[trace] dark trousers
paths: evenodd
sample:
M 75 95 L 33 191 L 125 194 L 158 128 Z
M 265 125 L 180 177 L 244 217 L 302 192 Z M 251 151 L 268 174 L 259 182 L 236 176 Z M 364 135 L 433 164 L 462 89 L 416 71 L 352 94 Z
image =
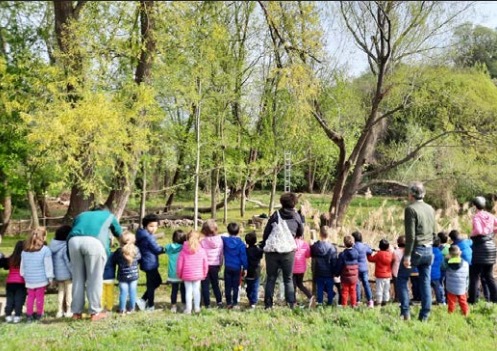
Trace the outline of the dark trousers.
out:
M 25 303 L 27 292 L 24 284 L 20 283 L 6 283 L 6 298 L 5 315 L 10 316 L 14 310 L 16 316 L 20 317 L 22 313 L 22 309 Z
M 177 296 L 179 291 L 180 291 L 181 297 L 181 301 L 184 305 L 186 303 L 185 292 L 185 287 L 183 282 L 172 282 L 171 285 L 172 285 L 171 296 L 171 304 L 174 305 L 177 303 Z
M 155 291 L 162 283 L 162 279 L 158 271 L 158 268 L 144 272 L 146 273 L 146 290 L 142 297 L 143 300 L 147 301 L 147 306 L 149 307 L 153 307 L 154 305 Z
M 324 300 L 324 292 L 328 293 L 327 294 L 327 297 L 328 305 L 332 305 L 334 294 L 333 288 L 334 286 L 334 282 L 332 277 L 316 277 L 317 293 L 317 302 L 318 304 L 322 304 Z
M 293 283 L 293 269 L 295 252 L 288 253 L 265 253 L 266 271 L 267 273 L 264 302 L 267 309 L 273 306 L 273 297 L 275 285 L 278 274 L 278 269 L 281 269 L 283 274 L 283 279 L 285 291 L 285 299 L 288 304 L 293 305 L 295 302 L 294 298 L 295 298 Z
M 210 285 L 212 288 L 217 304 L 220 304 L 222 301 L 222 296 L 219 285 L 219 274 L 220 266 L 213 266 L 208 266 L 208 271 L 207 275 L 205 279 L 201 281 L 201 288 L 203 304 L 208 307 L 210 304 Z
M 471 264 L 469 271 L 469 276 L 470 280 L 469 285 L 469 292 L 468 303 L 472 304 L 477 302 L 477 297 L 480 279 L 480 277 L 484 279 L 488 287 L 490 294 L 490 300 L 493 302 L 497 302 L 497 289 L 495 280 L 493 276 L 493 264 Z
M 305 286 L 303 282 L 304 277 L 304 273 L 299 273 L 301 274 L 293 274 L 293 282 L 295 294 L 298 287 L 300 291 L 302 291 L 307 298 L 308 299 L 310 299 L 312 296 L 311 292 Z M 296 298 L 293 299 L 296 301 Z
M 246 291 L 247 295 L 250 305 L 254 305 L 257 304 L 258 300 L 259 282 L 259 277 L 255 278 L 245 278 L 246 286 Z
M 232 269 L 225 266 L 224 274 L 225 286 L 225 290 L 226 302 L 228 306 L 233 306 L 238 304 L 238 295 L 240 283 L 241 273 L 241 269 Z

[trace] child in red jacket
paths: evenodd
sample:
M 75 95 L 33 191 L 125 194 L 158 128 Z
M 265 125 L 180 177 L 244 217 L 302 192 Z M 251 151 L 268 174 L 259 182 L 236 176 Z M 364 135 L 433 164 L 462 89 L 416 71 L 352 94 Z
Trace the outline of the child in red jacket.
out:
M 392 273 L 393 253 L 390 247 L 390 243 L 385 239 L 381 239 L 379 245 L 380 251 L 373 255 L 368 255 L 367 258 L 369 262 L 375 263 L 376 292 L 376 304 L 384 306 L 390 299 L 390 281 L 392 277 Z

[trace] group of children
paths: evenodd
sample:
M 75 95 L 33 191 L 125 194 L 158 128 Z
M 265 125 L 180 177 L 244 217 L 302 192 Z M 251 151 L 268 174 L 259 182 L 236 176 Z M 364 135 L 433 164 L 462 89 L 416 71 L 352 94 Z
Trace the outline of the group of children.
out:
M 177 312 L 178 292 L 186 314 L 200 313 L 201 303 L 207 308 L 211 306 L 210 296 L 211 288 L 218 308 L 223 306 L 222 295 L 219 283 L 219 274 L 224 264 L 224 285 L 226 308 L 239 309 L 239 287 L 244 280 L 249 304 L 253 309 L 258 302 L 263 250 L 258 244 L 256 232 L 246 233 L 244 242 L 239 236 L 240 228 L 237 223 L 228 223 L 226 234 L 219 234 L 216 222 L 212 219 L 205 221 L 200 233 L 193 230 L 186 234 L 181 230 L 174 231 L 171 243 L 163 247 L 158 244 L 155 236 L 159 223 L 158 216 L 151 214 L 143 217 L 142 226 L 135 235 L 130 232 L 123 233 L 120 238 L 120 247 L 112 253 L 107 262 L 102 293 L 102 306 L 110 312 L 114 307 L 114 290 L 116 277 L 119 288 L 118 312 L 124 314 L 133 312 L 136 306 L 141 310 L 152 311 L 155 307 L 155 291 L 163 283 L 159 268 L 159 255 L 166 254 L 168 258 L 167 280 L 171 287 L 171 312 Z M 338 305 L 356 307 L 361 298 L 361 282 L 364 288 L 368 306 L 373 307 L 374 303 L 368 276 L 368 261 L 375 264 L 376 305 L 383 305 L 390 301 L 390 280 L 396 280 L 405 244 L 405 237 L 398 237 L 396 250 L 383 238 L 379 243 L 379 250 L 373 250 L 363 242 L 360 231 L 343 238 L 343 250 L 339 253 L 337 246 L 331 243 L 328 226 L 320 229 L 319 239 L 310 245 L 302 236 L 295 237 L 296 247 L 293 274 L 294 287 L 304 294 L 310 306 L 317 302 L 318 306 L 323 304 L 326 292 L 328 305 L 334 304 L 335 286 L 339 292 Z M 8 270 L 6 285 L 7 298 L 5 310 L 6 322 L 20 323 L 23 306 L 26 300 L 26 317 L 28 321 L 44 318 L 44 295 L 47 287 L 57 281 L 58 295 L 58 308 L 56 317 L 71 317 L 71 273 L 66 240 L 72 227 L 66 225 L 58 228 L 51 243 L 47 247 L 45 227 L 33 231 L 27 240 L 17 242 L 13 252 L 9 257 L 0 257 L 0 266 Z M 461 239 L 458 232 L 453 231 L 448 235 L 440 233 L 433 246 L 434 260 L 432 268 L 432 284 L 438 304 L 445 304 L 446 299 L 452 313 L 458 300 L 464 315 L 469 315 L 469 307 L 465 301 L 469 265 L 471 261 L 470 241 Z M 317 297 L 303 284 L 309 258 L 311 259 L 312 279 Z M 146 273 L 146 289 L 141 298 L 137 298 L 137 286 L 140 270 Z M 416 287 L 413 283 L 413 297 L 416 298 Z M 453 246 L 447 245 L 448 237 L 453 241 Z M 415 270 L 411 275 L 414 284 L 416 276 Z

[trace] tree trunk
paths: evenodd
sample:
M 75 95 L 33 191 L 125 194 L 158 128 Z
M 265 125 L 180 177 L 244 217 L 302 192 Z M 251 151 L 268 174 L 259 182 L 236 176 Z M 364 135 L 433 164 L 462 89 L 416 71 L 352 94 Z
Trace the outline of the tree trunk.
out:
M 240 210 L 240 214 L 243 219 L 245 215 L 246 199 L 246 191 L 248 183 L 248 179 L 245 179 L 241 191 Z
M 211 172 L 211 218 L 215 219 L 216 217 L 216 211 L 217 197 L 219 189 L 219 170 L 217 166 L 216 164 L 216 166 Z
M 10 194 L 6 194 L 3 198 L 2 201 L 2 205 L 3 209 L 1 213 L 1 218 L 2 225 L 0 228 L 0 243 L 2 237 L 9 232 L 11 224 L 12 210 L 12 201 Z
M 39 220 L 35 198 L 35 196 L 32 190 L 28 190 L 28 201 L 30 209 L 31 215 L 31 229 L 37 229 L 39 226 Z
M 41 212 L 42 217 L 44 218 L 51 217 L 51 215 L 47 201 L 45 195 L 42 195 L 37 193 L 36 196 L 36 200 Z M 45 223 L 45 218 L 44 221 Z
M 151 69 L 156 48 L 156 41 L 154 35 L 155 26 L 154 5 L 155 1 L 140 1 L 139 14 L 140 12 L 140 29 L 142 49 L 141 48 L 138 64 L 135 71 L 135 83 L 139 85 L 147 82 L 151 76 Z M 134 152 L 130 149 L 128 151 L 132 156 L 131 161 L 127 164 L 121 160 L 118 164 L 118 176 L 114 182 L 114 187 L 106 202 L 119 220 L 127 204 L 137 172 L 137 168 L 141 154 Z M 142 115 L 132 120 L 135 124 L 144 128 L 144 116 Z
M 140 207 L 140 216 L 139 223 L 141 224 L 144 217 L 146 213 L 146 196 L 147 182 L 146 165 L 144 161 L 142 164 L 142 176 L 143 180 L 142 183 Z
M 312 194 L 314 190 L 315 176 L 317 166 L 317 162 L 318 161 L 314 160 L 310 162 L 309 161 L 308 166 L 306 172 L 307 188 L 307 192 Z
M 196 154 L 195 177 L 194 200 L 194 230 L 196 231 L 198 228 L 198 218 L 199 220 L 198 212 L 199 202 L 198 204 L 199 192 L 199 188 L 200 166 L 200 152 L 201 148 L 200 139 L 200 101 L 198 101 L 195 106 L 194 111 L 195 109 L 195 120 L 196 142 Z M 200 80 L 201 79 L 197 78 L 197 84 L 198 96 L 201 96 L 201 85 Z
M 277 184 L 278 166 L 274 168 L 273 176 L 271 192 L 270 196 L 269 209 L 268 207 L 269 214 L 270 216 L 273 212 L 275 203 L 276 190 Z
M 94 202 L 94 194 L 85 195 L 83 190 L 80 189 L 77 185 L 73 185 L 72 190 L 71 188 L 70 203 L 67 212 L 65 216 L 64 222 L 68 223 L 72 221 L 77 215 L 85 211 L 87 211 Z

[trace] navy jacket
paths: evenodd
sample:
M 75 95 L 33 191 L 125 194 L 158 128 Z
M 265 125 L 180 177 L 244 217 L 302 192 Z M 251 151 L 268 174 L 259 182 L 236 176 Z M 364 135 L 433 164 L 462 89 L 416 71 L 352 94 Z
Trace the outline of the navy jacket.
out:
M 316 241 L 311 247 L 311 256 L 313 259 L 313 275 L 316 277 L 327 277 L 331 278 L 335 275 L 337 262 L 337 251 L 336 247 L 332 244 L 328 242 L 324 241 Z
M 104 268 L 103 279 L 106 280 L 115 280 L 116 274 L 116 266 L 113 260 L 113 257 L 114 253 L 111 253 L 109 257 L 107 259 L 106 264 Z
M 141 255 L 140 266 L 141 270 L 145 271 L 149 271 L 155 269 L 159 267 L 158 255 L 163 254 L 165 249 L 157 243 L 155 236 L 149 233 L 146 229 L 141 228 L 137 230 L 136 239 L 136 245 L 139 250 Z
M 261 268 L 260 263 L 263 256 L 263 250 L 259 246 L 255 245 L 253 246 L 249 246 L 246 250 L 248 265 L 246 279 L 255 279 L 260 277 Z
M 120 282 L 131 282 L 137 280 L 139 277 L 138 262 L 141 257 L 140 252 L 137 248 L 136 256 L 130 266 L 125 258 L 120 247 L 115 252 L 112 257 L 113 264 L 118 266 L 117 280 Z

